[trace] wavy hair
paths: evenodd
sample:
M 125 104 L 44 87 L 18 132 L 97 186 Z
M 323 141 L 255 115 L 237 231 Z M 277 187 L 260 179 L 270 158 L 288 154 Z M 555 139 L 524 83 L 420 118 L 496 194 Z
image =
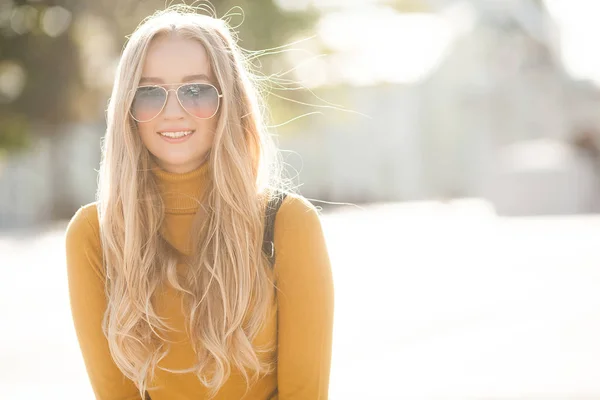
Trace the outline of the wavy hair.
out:
M 184 299 L 188 333 L 197 355 L 197 362 L 191 370 L 170 371 L 175 373 L 194 372 L 214 396 L 228 378 L 233 367 L 242 372 L 248 385 L 262 374 L 273 370 L 273 360 L 266 359 L 260 354 L 272 348 L 256 348 L 252 342 L 262 327 L 273 298 L 273 278 L 262 250 L 265 206 L 279 180 L 280 164 L 266 129 L 259 89 L 244 52 L 237 44 L 233 32 L 224 20 L 196 12 L 194 8 L 180 5 L 157 12 L 143 21 L 130 37 L 121 55 L 107 112 L 107 128 L 103 143 L 97 200 L 103 256 L 106 273 L 107 308 L 102 325 L 112 356 L 120 370 L 138 386 L 142 399 L 160 361 L 168 353 L 169 343 L 164 337 L 172 328 L 156 312 L 153 301 L 161 286 L 167 284 L 179 291 Z M 184 276 L 178 276 L 177 265 L 184 256 L 168 243 L 159 231 L 164 218 L 164 205 L 159 195 L 158 186 L 151 171 L 152 159 L 137 132 L 135 123 L 128 114 L 141 73 L 146 51 L 154 37 L 171 34 L 197 40 L 205 47 L 223 99 L 219 113 L 213 146 L 209 153 L 209 183 L 194 222 L 192 254 L 185 256 L 191 271 Z

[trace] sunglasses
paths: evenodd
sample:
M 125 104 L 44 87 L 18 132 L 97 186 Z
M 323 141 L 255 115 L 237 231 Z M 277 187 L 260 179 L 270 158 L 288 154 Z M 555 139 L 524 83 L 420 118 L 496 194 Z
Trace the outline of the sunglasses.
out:
M 139 122 L 148 122 L 157 117 L 162 112 L 167 102 L 169 91 L 175 91 L 179 103 L 184 110 L 195 118 L 204 119 L 210 119 L 217 113 L 220 103 L 220 99 L 223 95 L 219 93 L 216 87 L 211 84 L 205 83 L 187 83 L 179 86 L 175 89 L 166 89 L 162 86 L 153 85 L 141 86 L 136 89 L 132 105 L 129 112 L 133 119 Z

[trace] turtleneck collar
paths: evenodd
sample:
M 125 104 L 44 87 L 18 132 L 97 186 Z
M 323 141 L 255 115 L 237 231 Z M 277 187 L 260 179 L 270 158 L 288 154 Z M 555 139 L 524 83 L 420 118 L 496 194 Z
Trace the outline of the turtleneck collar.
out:
M 204 162 L 201 166 L 194 170 L 186 173 L 174 173 L 166 171 L 154 163 L 151 168 L 152 172 L 156 178 L 161 196 L 165 206 L 165 212 L 173 214 L 182 214 L 195 213 L 199 207 L 199 202 L 206 189 L 207 185 L 209 166 L 209 162 Z

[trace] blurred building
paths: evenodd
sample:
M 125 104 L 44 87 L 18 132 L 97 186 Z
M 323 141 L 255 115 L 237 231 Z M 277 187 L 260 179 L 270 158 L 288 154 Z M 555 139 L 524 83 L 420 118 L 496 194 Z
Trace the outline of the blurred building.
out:
M 458 197 L 483 197 L 491 201 L 500 214 L 546 214 L 596 212 L 600 204 L 597 185 L 597 160 L 570 144 L 581 131 L 599 127 L 600 91 L 589 83 L 575 81 L 563 70 L 558 45 L 559 33 L 549 15 L 534 1 L 438 1 L 439 13 L 459 27 L 441 61 L 426 78 L 412 84 L 381 84 L 369 87 L 350 86 L 334 89 L 322 95 L 327 98 L 337 91 L 343 94 L 332 96 L 348 108 L 368 114 L 372 120 L 354 116 L 325 118 L 302 135 L 282 137 L 283 146 L 297 150 L 309 162 L 292 164 L 301 174 L 304 192 L 313 196 L 339 201 L 395 201 Z M 425 45 L 431 38 L 425 35 L 412 39 Z M 395 51 L 390 39 L 390 52 Z
M 79 206 L 94 201 L 97 182 L 97 171 L 100 160 L 100 143 L 103 127 L 99 125 L 71 125 L 64 126 L 60 135 L 43 135 L 43 127 L 39 128 L 40 134 L 33 147 L 27 151 L 10 156 L 0 166 L 0 229 L 28 228 L 60 218 L 69 218 Z

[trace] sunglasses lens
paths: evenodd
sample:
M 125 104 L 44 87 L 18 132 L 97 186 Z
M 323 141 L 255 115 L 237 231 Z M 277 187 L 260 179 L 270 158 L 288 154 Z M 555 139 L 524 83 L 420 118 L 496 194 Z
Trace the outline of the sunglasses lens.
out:
M 206 84 L 195 83 L 193 84 L 187 84 L 180 87 L 177 94 L 183 107 L 191 114 L 196 117 L 205 119 L 213 117 L 219 108 L 219 95 L 216 88 L 214 86 Z
M 134 119 L 141 122 L 150 120 L 156 117 L 160 113 L 165 103 L 167 91 L 161 87 L 151 86 L 137 88 L 131 109 L 131 113 Z

